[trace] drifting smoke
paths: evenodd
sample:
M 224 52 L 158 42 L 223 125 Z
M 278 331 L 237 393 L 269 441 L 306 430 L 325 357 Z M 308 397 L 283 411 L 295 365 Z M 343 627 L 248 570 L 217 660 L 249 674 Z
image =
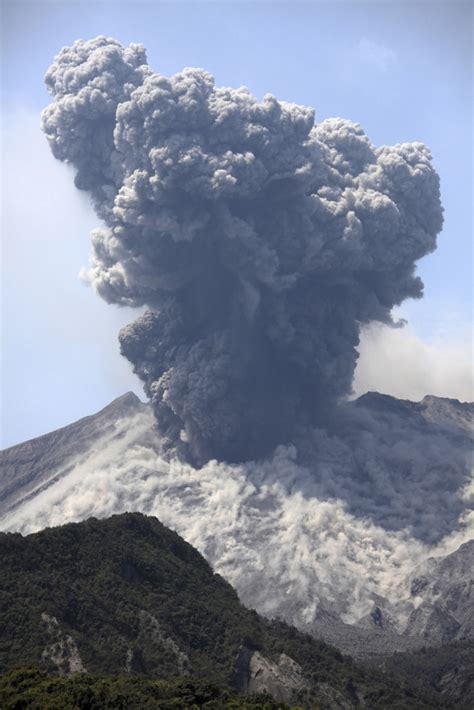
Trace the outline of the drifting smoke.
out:
M 314 124 L 314 110 L 265 96 L 261 104 L 245 89 L 216 88 L 212 76 L 201 69 L 186 69 L 168 79 L 150 70 L 140 44 L 124 48 L 112 39 L 100 37 L 62 49 L 46 75 L 46 83 L 55 101 L 43 112 L 43 126 L 55 157 L 76 166 L 76 186 L 89 192 L 106 228 L 93 232 L 93 262 L 88 279 L 107 302 L 151 309 L 120 333 L 121 350 L 144 382 L 166 445 L 199 464 L 213 457 L 237 462 L 269 453 L 276 444 L 291 441 L 298 431 L 323 419 L 340 397 L 350 394 L 361 325 L 374 321 L 389 322 L 392 306 L 422 294 L 422 282 L 414 274 L 416 260 L 433 250 L 442 222 L 438 179 L 427 148 L 419 143 L 373 148 L 359 125 L 337 118 Z

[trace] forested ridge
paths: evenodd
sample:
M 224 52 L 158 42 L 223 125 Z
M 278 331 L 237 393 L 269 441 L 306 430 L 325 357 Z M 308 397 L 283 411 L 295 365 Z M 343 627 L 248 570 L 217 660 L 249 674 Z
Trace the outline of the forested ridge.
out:
M 277 667 L 281 659 L 291 658 L 294 679 L 290 681 L 282 670 L 281 684 L 290 683 L 286 699 L 301 707 L 332 707 L 336 701 L 369 708 L 424 708 L 445 707 L 437 692 L 414 686 L 406 675 L 400 680 L 391 673 L 361 667 L 334 648 L 277 620 L 267 620 L 241 605 L 233 588 L 220 577 L 194 548 L 154 518 L 128 512 L 102 521 L 92 518 L 84 522 L 44 530 L 26 537 L 15 533 L 0 533 L 2 631 L 0 635 L 0 670 L 4 673 L 24 667 L 3 677 L 4 707 L 42 707 L 40 697 L 49 683 L 51 703 L 56 696 L 75 703 L 74 698 L 92 694 L 97 707 L 120 707 L 108 704 L 117 692 L 128 698 L 129 708 L 142 693 L 142 707 L 161 707 L 176 690 L 176 707 L 189 707 L 178 697 L 188 686 L 211 693 L 229 693 L 228 698 L 215 700 L 223 707 L 230 707 L 236 692 L 244 692 L 248 686 L 248 659 L 254 654 Z M 25 699 L 12 701 L 15 688 L 23 688 Z M 38 705 L 24 704 L 38 692 Z M 251 705 L 247 707 L 280 707 L 267 698 L 267 706 Z

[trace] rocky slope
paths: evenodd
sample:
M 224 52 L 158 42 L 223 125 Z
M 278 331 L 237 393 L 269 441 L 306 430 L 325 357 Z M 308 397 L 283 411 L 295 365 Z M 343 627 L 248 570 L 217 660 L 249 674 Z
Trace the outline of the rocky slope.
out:
M 196 547 L 212 566 L 234 586 L 243 602 L 268 617 L 277 616 L 361 658 L 472 636 L 472 541 L 470 502 L 470 474 L 472 405 L 430 396 L 416 404 L 372 392 L 343 407 L 325 429 L 312 432 L 295 447 L 280 447 L 269 460 L 239 465 L 211 462 L 199 470 L 162 456 L 150 408 L 130 392 L 93 416 L 35 440 L 8 449 L 1 454 L 0 495 L 1 529 L 27 533 L 52 525 L 131 510 L 154 514 Z
M 403 588 L 408 587 L 408 594 L 398 602 L 392 604 L 382 597 L 374 595 L 372 610 L 353 625 L 343 624 L 338 618 L 320 611 L 308 631 L 360 659 L 372 659 L 392 651 L 402 652 L 422 647 L 436 647 L 456 640 L 474 639 L 474 539 L 463 544 L 455 552 L 440 558 L 430 558 L 414 569 L 407 579 L 402 581 Z
M 446 705 L 454 707 L 458 710 L 471 710 L 474 706 L 474 639 L 468 639 L 445 644 L 439 647 L 423 648 L 415 652 L 402 654 L 398 653 L 388 658 L 379 659 L 379 667 L 395 673 L 398 678 L 405 678 L 419 687 L 425 689 L 429 687 L 436 691 Z
M 399 605 L 382 604 L 370 614 L 369 625 L 395 627 L 405 638 L 423 641 L 423 645 L 438 645 L 462 638 L 474 638 L 474 539 L 462 544 L 455 552 L 440 558 L 430 558 L 413 570 L 410 580 L 410 597 Z
M 149 434 L 153 428 L 153 419 L 148 406 L 142 403 L 133 393 L 129 392 L 116 400 L 99 412 L 60 429 L 7 449 L 1 452 L 0 503 L 0 516 L 31 500 L 40 493 L 56 483 L 62 478 L 68 475 L 83 457 L 100 441 L 102 445 L 115 445 L 118 456 L 122 447 L 130 445 L 131 441 L 127 434 L 131 424 L 136 421 L 142 422 L 144 431 Z M 119 422 L 127 423 L 122 428 Z
M 95 519 L 42 531 L 24 538 L 18 534 L 0 534 L 2 625 L 0 633 L 0 669 L 5 672 L 18 665 L 34 664 L 60 676 L 85 671 L 100 675 L 136 674 L 152 678 L 187 676 L 206 679 L 220 686 L 229 685 L 241 693 L 266 691 L 276 699 L 309 707 L 317 703 L 326 708 L 442 707 L 435 696 L 403 686 L 382 672 L 377 674 L 361 669 L 334 649 L 279 622 L 270 622 L 243 607 L 231 586 L 214 573 L 197 551 L 153 518 L 137 514 L 126 514 L 101 521 Z

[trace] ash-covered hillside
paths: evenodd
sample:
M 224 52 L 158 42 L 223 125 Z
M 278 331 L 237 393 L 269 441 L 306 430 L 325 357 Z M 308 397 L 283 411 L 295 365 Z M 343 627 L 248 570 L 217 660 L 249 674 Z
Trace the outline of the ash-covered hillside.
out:
M 232 583 L 244 603 L 269 617 L 277 616 L 354 654 L 365 657 L 430 644 L 442 643 L 472 635 L 472 544 L 469 522 L 469 489 L 472 405 L 431 397 L 416 404 L 373 393 L 347 404 L 338 416 L 337 428 L 315 429 L 312 440 L 296 447 L 280 447 L 271 458 L 243 465 L 212 462 L 198 469 L 163 454 L 150 407 L 141 403 L 135 395 L 126 394 L 97 414 L 63 429 L 2 452 L 1 500 L 2 508 L 1 529 L 27 533 L 53 525 L 132 510 L 156 515 L 196 547 L 219 573 Z

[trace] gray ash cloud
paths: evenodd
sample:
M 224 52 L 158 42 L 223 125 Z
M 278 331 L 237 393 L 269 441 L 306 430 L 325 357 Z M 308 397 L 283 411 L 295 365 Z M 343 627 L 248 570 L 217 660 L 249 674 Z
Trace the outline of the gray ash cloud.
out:
M 374 148 L 360 126 L 339 118 L 315 123 L 313 110 L 266 95 L 260 103 L 247 90 L 216 87 L 210 73 L 188 68 L 169 78 L 151 71 L 141 45 L 124 48 L 115 40 L 99 37 L 90 41 L 79 41 L 59 52 L 45 78 L 54 100 L 43 112 L 43 127 L 54 155 L 77 168 L 76 186 L 89 192 L 104 226 L 92 233 L 93 259 L 88 279 L 108 303 L 149 307 L 145 313 L 120 333 L 121 352 L 130 360 L 152 402 L 164 444 L 197 464 L 213 458 L 237 462 L 266 455 L 278 444 L 292 441 L 299 431 L 324 421 L 336 403 L 350 392 L 361 326 L 373 321 L 390 323 L 392 306 L 422 295 L 422 283 L 415 273 L 415 261 L 434 249 L 442 223 L 438 178 L 428 149 L 420 142 Z

